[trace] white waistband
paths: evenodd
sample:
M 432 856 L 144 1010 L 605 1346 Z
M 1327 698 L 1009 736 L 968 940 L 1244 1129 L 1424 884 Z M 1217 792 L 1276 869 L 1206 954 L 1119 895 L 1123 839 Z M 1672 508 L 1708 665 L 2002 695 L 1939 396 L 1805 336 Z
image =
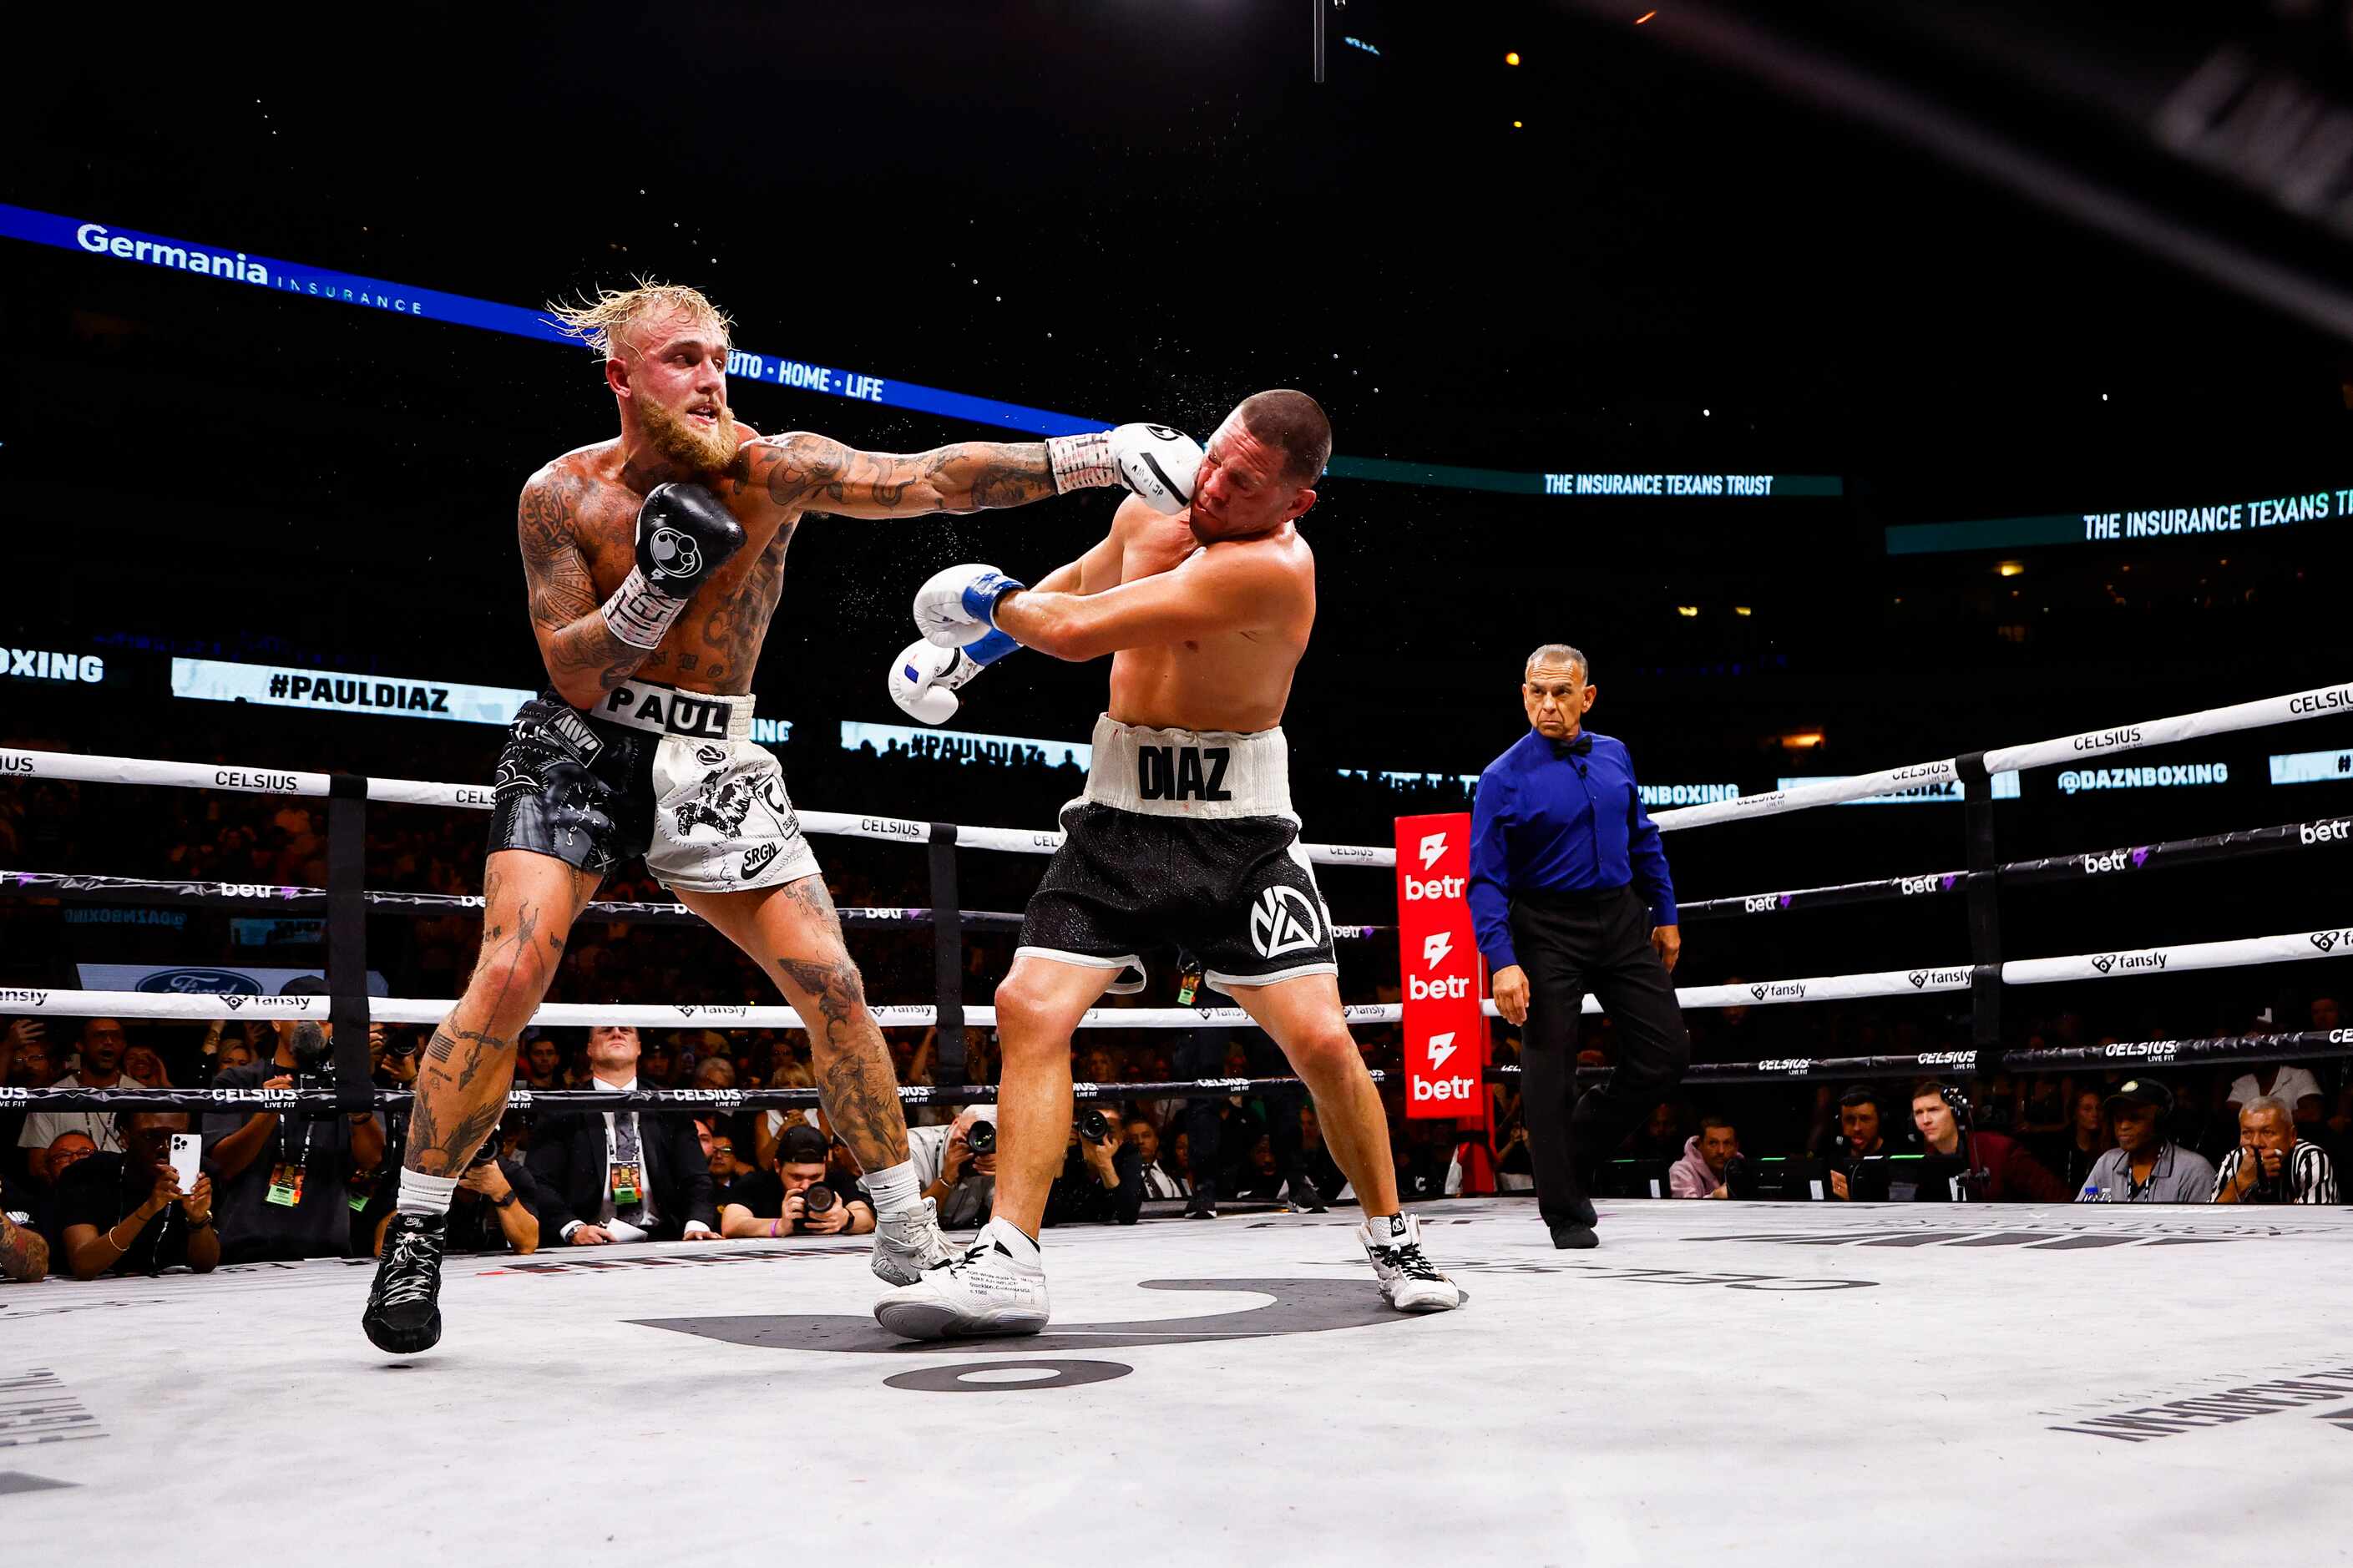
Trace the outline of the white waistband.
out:
M 621 684 L 586 713 L 595 720 L 646 731 L 697 739 L 743 741 L 751 737 L 754 701 L 751 695 L 729 696 L 685 691 L 663 685 L 630 680 Z
M 1208 819 L 1293 816 L 1288 787 L 1287 743 L 1280 727 L 1258 732 L 1198 731 L 1132 726 L 1101 716 L 1093 730 L 1092 763 L 1084 800 L 1134 813 Z

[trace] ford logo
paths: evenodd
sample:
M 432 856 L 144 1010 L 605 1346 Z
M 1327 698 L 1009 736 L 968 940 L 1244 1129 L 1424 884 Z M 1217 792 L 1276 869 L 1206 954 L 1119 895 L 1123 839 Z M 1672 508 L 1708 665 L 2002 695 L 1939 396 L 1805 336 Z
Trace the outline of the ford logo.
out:
M 192 968 L 159 971 L 142 979 L 135 989 L 142 993 L 162 993 L 185 994 L 262 994 L 262 986 L 247 974 L 220 969 Z

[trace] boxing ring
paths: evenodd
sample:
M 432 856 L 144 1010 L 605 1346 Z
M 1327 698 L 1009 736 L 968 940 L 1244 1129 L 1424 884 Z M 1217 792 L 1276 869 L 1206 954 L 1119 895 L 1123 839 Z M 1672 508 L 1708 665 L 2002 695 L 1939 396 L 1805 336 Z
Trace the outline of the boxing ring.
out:
M 450 1332 L 432 1354 L 388 1362 L 356 1331 L 366 1265 L 339 1260 L 0 1289 L 0 1479 L 11 1541 L 111 1559 L 163 1543 L 208 1564 L 315 1541 L 356 1562 L 412 1560 L 418 1538 L 463 1552 L 606 1554 L 661 1563 L 768 1543 L 773 1517 L 796 1552 L 935 1561 L 1071 1560 L 1130 1545 L 1223 1560 L 1648 1563 L 1714 1550 L 1779 1563 L 1892 1550 L 2024 1563 L 2148 1539 L 2184 1557 L 2253 1547 L 2332 1552 L 2329 1475 L 2352 1454 L 2353 1369 L 2329 1306 L 2353 1289 L 2353 1213 L 2345 1209 L 1603 1201 L 1600 1253 L 1560 1254 L 1523 1203 L 1472 1197 L 1422 1206 L 1431 1255 L 1472 1294 L 1466 1310 L 1414 1320 L 1381 1311 L 1345 1215 L 1280 1213 L 1054 1232 L 1055 1323 L 1036 1341 L 903 1344 L 874 1327 L 866 1242 L 806 1238 L 449 1259 L 442 1300 Z M 2337 686 L 1656 815 L 1666 832 L 1759 819 L 1926 784 L 1960 786 L 1968 844 L 1963 869 L 1686 901 L 1685 919 L 1738 922 L 1858 902 L 1957 898 L 1969 908 L 1969 951 L 1901 969 L 1682 988 L 1687 1009 L 1937 994 L 1969 1002 L 1972 1046 L 1915 1055 L 1707 1064 L 1687 1082 L 1773 1081 L 2333 1057 L 2353 1052 L 2353 1030 L 2003 1050 L 2000 1006 L 2010 987 L 2345 957 L 2353 926 L 2023 958 L 2001 950 L 1998 895 L 2068 875 L 2131 878 L 2238 857 L 2319 856 L 2342 884 L 2342 816 L 2035 861 L 2001 861 L 1989 810 L 1994 776 L 2213 734 L 2353 714 L 2353 686 Z M 276 998 L 26 988 L 0 991 L 0 1013 L 132 1018 L 311 1017 L 334 1020 L 342 1081 L 332 1089 L 12 1090 L 8 1104 L 47 1108 L 397 1105 L 365 1082 L 364 1024 L 438 1022 L 448 1001 L 364 994 L 366 912 L 479 907 L 479 900 L 365 889 L 357 851 L 367 802 L 487 808 L 480 786 L 0 749 L 0 778 L 223 789 L 327 798 L 329 886 L 270 889 L 47 871 L 0 871 L 8 896 L 326 910 L 331 994 Z M 957 908 L 958 852 L 1050 853 L 1056 834 L 803 811 L 803 828 L 920 847 L 931 859 L 931 908 L 843 911 L 851 926 L 929 924 L 941 962 L 937 997 L 873 1008 L 883 1026 L 987 1027 L 993 1011 L 960 1002 L 961 934 L 1013 918 Z M 545 1005 L 536 1024 L 798 1027 L 791 1008 L 721 1000 Z M 810 1089 L 519 1092 L 514 1102 L 670 1110 L 809 1105 Z M 1098 1008 L 1088 1027 L 1242 1027 L 1237 1008 Z M 1287 1079 L 1077 1086 L 1082 1098 L 1224 1095 Z M 1319 866 L 1395 870 L 1386 847 L 1314 846 Z M 266 1516 L 227 1505 L 248 1456 L 268 1467 Z M 910 1104 L 988 1098 L 987 1087 L 908 1087 Z M 590 917 L 679 919 L 668 905 L 604 905 Z M 1398 1005 L 1359 1005 L 1352 1023 L 1396 1023 Z

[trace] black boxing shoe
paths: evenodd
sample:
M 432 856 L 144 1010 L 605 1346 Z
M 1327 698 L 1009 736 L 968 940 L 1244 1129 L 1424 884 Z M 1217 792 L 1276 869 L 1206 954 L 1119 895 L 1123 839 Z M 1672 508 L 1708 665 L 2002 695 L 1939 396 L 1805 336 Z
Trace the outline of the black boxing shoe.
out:
M 385 1229 L 378 1270 L 362 1321 L 367 1338 L 379 1349 L 395 1355 L 413 1354 L 432 1348 L 441 1336 L 442 1325 L 438 1305 L 447 1216 L 396 1214 Z

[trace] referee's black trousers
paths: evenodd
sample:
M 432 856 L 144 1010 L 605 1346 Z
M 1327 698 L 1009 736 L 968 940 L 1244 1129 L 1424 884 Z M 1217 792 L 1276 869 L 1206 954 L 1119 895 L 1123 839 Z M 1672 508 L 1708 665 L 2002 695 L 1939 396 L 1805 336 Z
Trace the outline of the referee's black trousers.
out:
M 1517 959 L 1528 978 L 1531 1005 L 1523 1036 L 1523 1111 L 1541 1215 L 1548 1226 L 1591 1223 L 1592 1212 L 1577 1175 L 1579 1160 L 1603 1161 L 1680 1079 L 1690 1060 L 1689 1040 L 1667 972 L 1649 941 L 1651 926 L 1646 902 L 1631 888 L 1514 895 L 1510 921 Z M 1613 1023 L 1620 1058 L 1613 1072 L 1580 1097 L 1576 1091 L 1582 997 L 1593 994 Z

